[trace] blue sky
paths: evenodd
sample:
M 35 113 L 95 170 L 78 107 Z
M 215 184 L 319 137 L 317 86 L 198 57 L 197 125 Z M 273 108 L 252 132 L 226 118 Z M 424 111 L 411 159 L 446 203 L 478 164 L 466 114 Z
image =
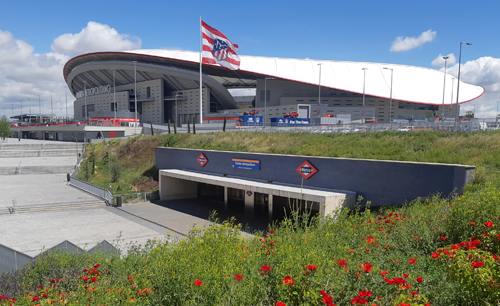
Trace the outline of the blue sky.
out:
M 52 90 L 57 112 L 64 114 L 65 92 L 61 68 L 69 58 L 82 53 L 107 50 L 156 49 L 178 49 L 199 51 L 199 17 L 222 32 L 240 47 L 239 53 L 243 55 L 330 60 L 391 63 L 441 69 L 443 64 L 435 61 L 441 55 L 453 54 L 458 62 L 460 41 L 474 44 L 462 48 L 462 81 L 486 87 L 487 93 L 480 99 L 462 106 L 462 112 L 476 108 L 476 115 L 483 117 L 494 117 L 496 113 L 496 101 L 500 101 L 500 43 L 498 31 L 500 27 L 500 1 L 429 1 L 425 0 L 373 1 L 355 0 L 345 1 L 188 1 L 33 1 L 8 2 L 0 11 L 0 107 L 20 109 L 19 100 L 38 100 L 39 94 L 46 103 Z M 448 61 L 450 74 L 456 74 L 458 67 L 451 57 Z

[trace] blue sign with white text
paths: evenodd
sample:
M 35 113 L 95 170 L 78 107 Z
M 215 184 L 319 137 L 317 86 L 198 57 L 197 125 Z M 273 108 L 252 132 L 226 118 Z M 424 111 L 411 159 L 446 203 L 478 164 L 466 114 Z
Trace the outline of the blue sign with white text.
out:
M 235 168 L 251 170 L 260 170 L 260 161 L 258 160 L 237 159 L 232 159 L 232 167 Z

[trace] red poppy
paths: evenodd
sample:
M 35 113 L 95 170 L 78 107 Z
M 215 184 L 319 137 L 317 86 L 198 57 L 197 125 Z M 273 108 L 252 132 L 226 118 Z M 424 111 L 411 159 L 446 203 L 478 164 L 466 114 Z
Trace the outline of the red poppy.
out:
M 309 265 L 305 266 L 311 271 L 315 271 L 317 268 L 317 266 L 313 265 Z
M 416 279 L 418 283 L 422 283 L 423 282 L 423 278 L 421 277 L 417 277 Z
M 195 279 L 194 282 L 195 285 L 198 286 L 202 286 L 203 283 L 204 282 L 198 279 Z
M 485 222 L 485 226 L 488 227 L 493 227 L 493 222 L 489 221 L 487 222 Z
M 411 264 L 415 264 L 416 262 L 416 260 L 412 258 L 411 258 L 407 261 Z
M 292 285 L 294 285 L 294 280 L 291 276 L 287 276 L 282 279 L 283 284 Z
M 85 275 L 82 279 L 83 281 L 87 281 L 89 279 L 87 275 Z
M 388 271 L 383 270 L 379 275 L 384 276 L 389 273 L 388 272 Z
M 365 263 L 364 265 L 363 263 L 363 271 L 367 273 L 369 273 L 371 271 L 372 267 L 372 265 L 366 262 Z
M 375 237 L 371 235 L 367 237 L 366 242 L 369 243 L 374 244 L 376 241 Z
M 97 280 L 97 278 L 96 277 L 92 277 L 91 280 L 91 282 L 96 282 Z
M 483 262 L 476 260 L 472 263 L 471 262 L 471 266 L 475 267 L 473 268 L 478 268 L 483 266 L 485 265 L 484 262 Z
M 367 304 L 368 300 L 363 298 L 359 296 L 355 296 L 351 301 L 351 305 L 356 305 Z
M 347 261 L 342 259 L 343 260 L 338 260 L 337 263 L 338 266 L 343 267 L 347 265 L 348 263 Z
M 446 239 L 446 235 L 439 238 L 441 239 L 439 240 L 444 241 Z
M 431 256 L 434 258 L 439 258 L 440 256 L 440 254 L 435 252 L 435 254 L 434 252 Z
M 235 280 L 242 280 L 243 279 L 243 275 L 242 275 L 238 273 L 239 274 L 237 274 L 234 276 Z
M 32 301 L 37 301 L 41 299 L 37 296 L 34 296 L 32 299 Z
M 267 265 L 262 265 L 260 268 L 261 271 L 264 272 L 268 272 L 272 270 L 271 266 Z
M 102 266 L 98 263 L 93 266 L 95 268 L 101 267 L 99 266 Z
M 372 296 L 372 295 L 371 291 L 367 290 L 363 290 L 357 293 L 359 294 L 359 295 L 363 297 L 368 297 Z
M 333 299 L 329 294 L 322 290 L 320 290 L 320 293 L 323 297 L 323 303 L 328 306 L 336 306 L 333 303 Z
M 273 234 L 275 233 L 275 230 L 271 230 L 270 233 Z
M 286 304 L 280 301 L 279 300 L 276 304 L 276 306 L 286 306 Z

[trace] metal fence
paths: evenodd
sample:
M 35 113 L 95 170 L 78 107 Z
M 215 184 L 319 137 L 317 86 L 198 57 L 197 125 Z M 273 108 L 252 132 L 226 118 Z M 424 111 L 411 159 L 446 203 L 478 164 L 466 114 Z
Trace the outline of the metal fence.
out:
M 153 192 L 132 193 L 128 194 L 118 194 L 111 196 L 113 197 L 112 204 L 114 205 L 118 204 L 116 199 L 121 198 L 121 203 L 132 203 L 145 202 L 159 200 L 159 193 L 160 192 L 157 191 Z
M 70 184 L 85 191 L 90 193 L 104 200 L 108 203 L 112 203 L 113 197 L 110 191 L 105 189 L 86 182 L 75 178 L 70 176 L 70 179 L 69 184 Z
M 84 253 L 93 254 L 97 252 L 109 253 L 120 255 L 120 250 L 116 248 L 106 240 L 104 240 L 92 248 L 86 251 L 67 240 L 65 240 L 57 245 L 44 251 L 40 254 L 33 257 L 0 244 L 0 273 L 8 272 L 12 272 L 17 270 L 30 263 L 35 262 L 43 254 L 50 254 L 66 252 L 69 253 Z

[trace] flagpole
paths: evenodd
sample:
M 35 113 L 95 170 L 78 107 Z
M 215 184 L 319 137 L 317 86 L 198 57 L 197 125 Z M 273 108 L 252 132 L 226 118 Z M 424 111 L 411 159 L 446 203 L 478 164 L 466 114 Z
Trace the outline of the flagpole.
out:
M 200 121 L 200 125 L 202 125 L 203 119 L 203 109 L 202 102 L 203 98 L 202 93 L 202 50 L 203 52 L 202 45 L 202 41 L 203 37 L 202 30 L 202 20 L 200 15 L 200 56 L 199 61 L 200 59 L 200 65 L 199 70 L 200 68 L 199 83 L 199 88 L 200 108 L 200 117 L 199 115 Z

